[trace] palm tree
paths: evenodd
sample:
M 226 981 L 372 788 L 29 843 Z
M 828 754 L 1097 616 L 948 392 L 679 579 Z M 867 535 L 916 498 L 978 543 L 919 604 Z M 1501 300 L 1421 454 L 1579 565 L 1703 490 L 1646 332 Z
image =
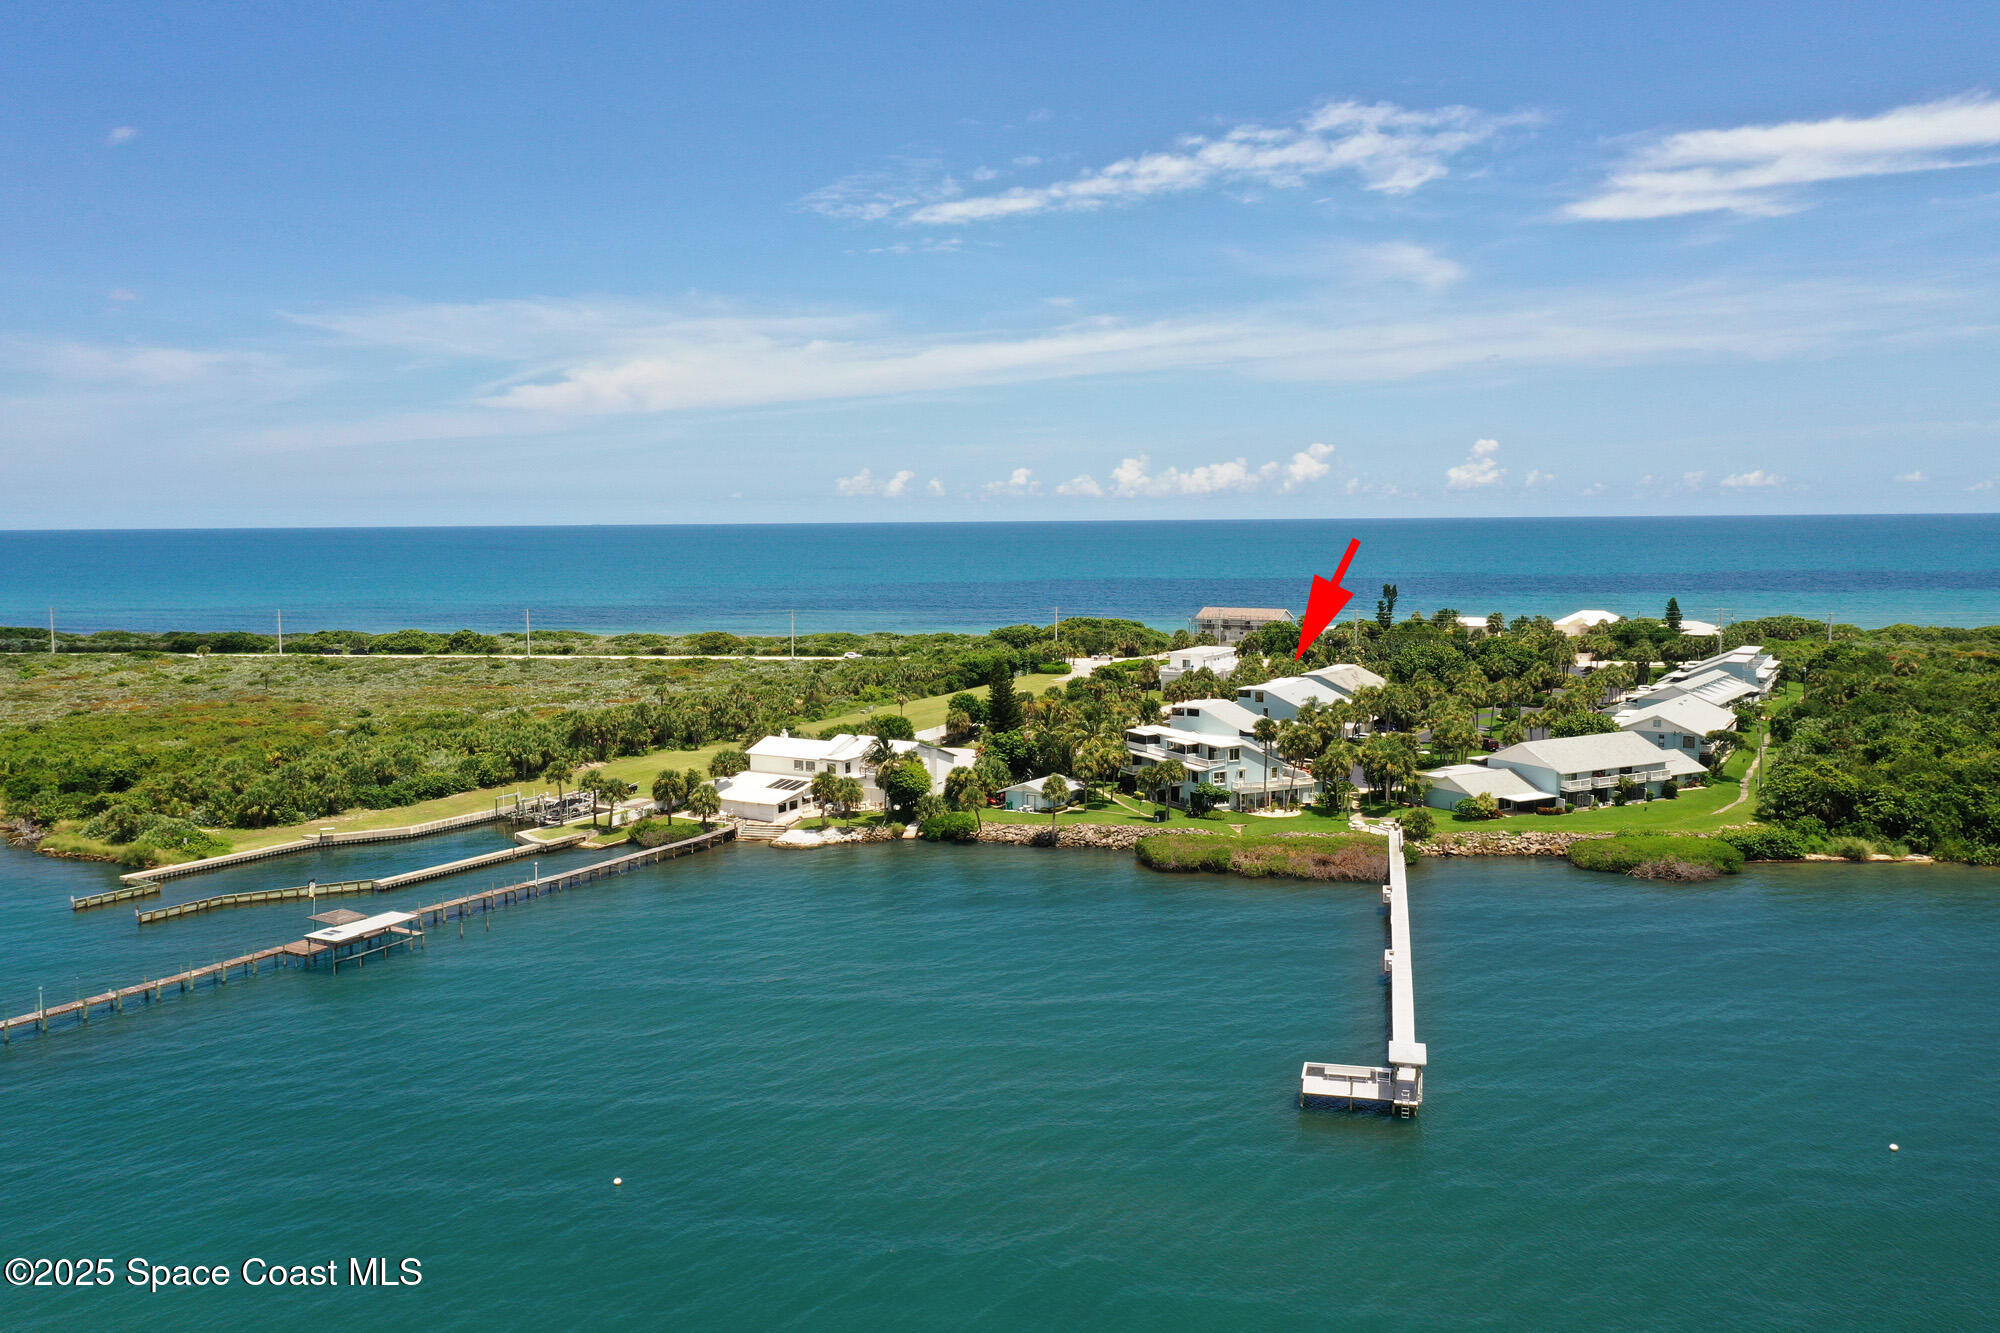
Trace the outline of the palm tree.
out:
M 576 771 L 574 762 L 565 756 L 552 758 L 541 773 L 540 780 L 553 785 L 557 788 L 559 810 L 563 805 L 565 786 L 570 783 Z
M 671 769 L 664 769 L 656 777 L 651 787 L 651 795 L 663 812 L 670 816 L 683 804 L 690 792 L 684 776 Z
M 829 766 L 816 772 L 810 782 L 808 793 L 813 802 L 820 807 L 822 818 L 821 829 L 828 827 L 834 810 L 841 804 L 843 778 Z
M 708 829 L 713 819 L 721 811 L 721 798 L 718 791 L 712 783 L 705 783 L 688 794 L 684 807 L 701 822 L 704 830 Z
M 942 796 L 953 810 L 974 813 L 976 824 L 984 826 L 980 814 L 991 793 L 985 778 L 974 768 L 955 768 L 946 775 Z
M 1148 790 L 1154 794 L 1153 799 L 1164 808 L 1170 804 L 1167 793 L 1186 781 L 1189 772 L 1180 760 L 1168 759 L 1142 769 L 1141 778 Z
M 1072 761 L 1072 771 L 1085 783 L 1085 799 L 1089 799 L 1089 790 L 1097 785 L 1111 782 L 1125 766 L 1128 756 L 1121 741 L 1106 733 L 1100 732 L 1093 734 L 1076 746 Z
M 1040 793 L 1050 806 L 1052 830 L 1056 825 L 1058 811 L 1069 803 L 1070 789 L 1065 779 L 1059 775 L 1051 775 L 1041 783 Z
M 1265 774 L 1264 781 L 1264 805 L 1270 804 L 1271 779 L 1274 766 L 1272 757 L 1273 747 L 1280 734 L 1279 724 L 1268 716 L 1257 719 L 1251 731 L 1263 749 Z

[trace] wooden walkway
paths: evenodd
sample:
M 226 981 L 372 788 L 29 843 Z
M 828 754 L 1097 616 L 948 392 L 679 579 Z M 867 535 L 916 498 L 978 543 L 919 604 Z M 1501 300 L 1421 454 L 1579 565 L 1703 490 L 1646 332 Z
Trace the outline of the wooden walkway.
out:
M 124 885 L 101 893 L 71 898 L 72 911 L 85 910 L 156 895 L 162 891 L 158 882 L 143 881 L 137 884 Z
M 544 843 L 516 846 L 378 879 L 347 881 L 218 895 L 148 910 L 135 910 L 136 924 L 147 925 L 218 909 L 366 893 L 381 893 L 471 870 L 574 846 L 588 838 L 588 832 L 578 831 Z M 134 889 L 112 891 L 137 896 Z M 150 891 L 159 892 L 155 884 Z
M 503 820 L 508 816 L 496 810 L 473 812 L 409 826 L 310 835 L 305 838 L 271 846 L 134 872 L 119 876 L 125 884 L 158 883 L 165 880 L 318 848 L 389 841 L 407 840 Z
M 320 949 L 300 939 L 215 963 L 0 1020 L 0 1044 L 10 1044 L 14 1034 L 49 1032 L 55 1026 L 86 1027 L 92 1018 L 122 1013 L 129 999 L 151 1004 L 171 994 L 187 994 L 205 983 L 213 986 L 226 985 L 232 976 L 255 977 L 267 964 L 273 969 L 310 962 Z M 705 834 L 581 867 L 575 870 L 411 909 L 422 921 L 436 923 L 531 900 L 732 841 L 737 831 L 728 823 Z

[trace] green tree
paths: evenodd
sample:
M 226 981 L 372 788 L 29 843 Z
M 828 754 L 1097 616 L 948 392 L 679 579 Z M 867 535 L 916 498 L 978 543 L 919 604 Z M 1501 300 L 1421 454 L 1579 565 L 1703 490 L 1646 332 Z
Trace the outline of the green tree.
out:
M 975 767 L 954 768 L 946 775 L 943 792 L 946 803 L 953 810 L 972 813 L 977 821 L 983 825 L 981 814 L 991 794 L 985 776 Z
M 1270 785 L 1277 768 L 1274 756 L 1274 748 L 1280 733 L 1279 723 L 1268 717 L 1259 717 L 1253 725 L 1252 734 L 1263 750 L 1265 765 L 1264 804 L 1270 804 Z
M 721 797 L 716 787 L 711 783 L 705 783 L 688 795 L 684 807 L 698 819 L 706 831 L 721 809 Z
M 1040 788 L 1040 794 L 1050 807 L 1051 823 L 1053 828 L 1057 821 L 1057 812 L 1070 802 L 1070 788 L 1066 780 L 1060 775 L 1051 775 L 1044 780 Z
M 1024 722 L 1020 701 L 1013 687 L 1011 666 L 1005 660 L 996 660 L 990 668 L 987 681 L 988 695 L 985 705 L 985 725 L 988 733 L 1020 731 Z
M 1212 811 L 1229 800 L 1228 789 L 1206 782 L 1202 782 L 1190 788 L 1188 793 L 1187 806 L 1189 814 L 1196 817 L 1205 817 Z
M 1458 801 L 1454 807 L 1455 814 L 1466 819 L 1489 820 L 1499 817 L 1500 813 L 1497 800 L 1489 793 L 1481 792 Z
M 1397 586 L 1386 582 L 1382 587 L 1382 594 L 1377 604 L 1376 619 L 1380 628 L 1385 631 L 1393 628 L 1395 608 L 1398 595 Z
M 1683 616 L 1677 598 L 1670 596 L 1666 604 L 1664 618 L 1666 625 L 1673 635 L 1678 636 L 1682 633 Z
M 1128 761 L 1128 754 L 1120 739 L 1108 733 L 1097 733 L 1087 738 L 1076 747 L 1072 756 L 1071 769 L 1084 785 L 1084 798 L 1088 799 L 1092 790 L 1112 783 Z
M 540 774 L 540 781 L 556 786 L 559 805 L 562 804 L 566 787 L 572 780 L 576 772 L 576 766 L 573 760 L 565 756 L 551 758 Z
M 687 782 L 685 773 L 666 768 L 656 776 L 651 787 L 652 799 L 669 815 L 683 806 L 691 790 Z
M 1188 770 L 1179 759 L 1169 759 L 1147 766 L 1138 772 L 1138 783 L 1156 803 L 1164 807 L 1170 804 L 1170 793 L 1187 780 Z
M 808 795 L 821 812 L 821 827 L 826 829 L 840 804 L 843 780 L 840 774 L 828 766 L 815 772 L 808 785 Z
M 748 770 L 750 766 L 749 757 L 740 750 L 726 749 L 719 752 L 711 758 L 708 771 L 711 777 L 719 778 L 732 777 Z
M 929 773 L 921 761 L 911 755 L 899 761 L 885 765 L 877 771 L 876 781 L 893 816 L 907 821 L 917 799 L 931 791 L 932 781 Z

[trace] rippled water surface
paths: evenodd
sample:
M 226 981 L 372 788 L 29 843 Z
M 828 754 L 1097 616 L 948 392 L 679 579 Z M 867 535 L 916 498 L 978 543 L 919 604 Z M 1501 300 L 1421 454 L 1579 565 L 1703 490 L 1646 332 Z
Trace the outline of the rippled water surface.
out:
M 428 951 L 338 976 L 285 971 L 0 1052 L 0 1231 L 8 1254 L 139 1256 L 171 1263 L 419 1257 L 424 1283 L 402 1290 L 0 1291 L 0 1327 L 251 1327 L 298 1319 L 365 1327 L 1489 1326 L 1673 1328 L 1978 1325 L 2000 1302 L 1993 1207 L 2000 1175 L 2000 874 L 1948 868 L 1779 866 L 1703 887 L 1663 887 L 1521 860 L 1424 865 L 1412 878 L 1420 1027 L 1434 1059 L 1419 1122 L 1297 1111 L 1292 1101 L 1302 1060 L 1374 1061 L 1382 1043 L 1381 932 L 1372 890 L 1152 875 L 1115 853 L 877 845 L 804 855 L 730 847 L 435 933 Z M 102 984 L 135 980 L 175 945 L 138 943 L 129 921 L 75 919 L 65 903 L 110 871 L 0 853 L 0 996 L 81 976 Z M 160 927 L 212 952 L 286 938 L 302 913 L 281 907 Z

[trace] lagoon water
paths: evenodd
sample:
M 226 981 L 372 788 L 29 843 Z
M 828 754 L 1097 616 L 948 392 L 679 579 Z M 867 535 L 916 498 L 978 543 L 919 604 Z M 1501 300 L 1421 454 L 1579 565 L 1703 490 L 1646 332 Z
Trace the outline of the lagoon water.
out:
M 468 528 L 0 533 L 0 625 L 44 625 L 51 608 L 65 630 L 272 629 L 281 608 L 288 630 L 518 630 L 526 608 L 539 626 L 603 631 L 784 633 L 795 610 L 800 632 L 979 630 L 1066 615 L 1123 616 L 1174 629 L 1204 603 L 1301 608 L 1312 575 L 1331 575 L 1351 537 L 1362 542 L 1348 585 L 1367 614 L 1382 583 L 1397 583 L 1403 612 L 1451 606 L 1467 614 L 1563 615 L 1585 606 L 1656 617 L 1673 595 L 1690 618 L 1732 620 L 1783 613 L 1861 624 L 2000 624 L 2000 515 L 1984 515 L 1455 520 L 1389 520 Z
M 0 1291 L 0 1327 L 252 1327 L 297 1321 L 367 1327 L 1648 1327 L 1971 1327 L 1999 1307 L 2000 873 L 1953 867 L 1762 866 L 1709 886 L 1661 886 L 1525 860 L 1423 864 L 1412 879 L 1419 1015 L 1434 1061 L 1418 1122 L 1298 1111 L 1291 1102 L 1303 1059 L 1373 1060 L 1381 1045 L 1380 928 L 1371 888 L 1150 875 L 1125 855 L 1012 847 L 875 846 L 789 855 L 747 845 L 669 864 L 437 933 L 428 951 L 350 972 L 273 974 L 0 1051 L 0 1230 L 7 1254 L 140 1257 L 171 1263 L 421 1258 L 423 1285 L 403 1290 Z M 220 914 L 139 934 L 123 910 L 75 918 L 65 903 L 113 871 L 0 851 L 0 998 L 83 975 L 100 985 L 144 974 L 147 950 L 260 945 L 297 929 L 296 909 Z

